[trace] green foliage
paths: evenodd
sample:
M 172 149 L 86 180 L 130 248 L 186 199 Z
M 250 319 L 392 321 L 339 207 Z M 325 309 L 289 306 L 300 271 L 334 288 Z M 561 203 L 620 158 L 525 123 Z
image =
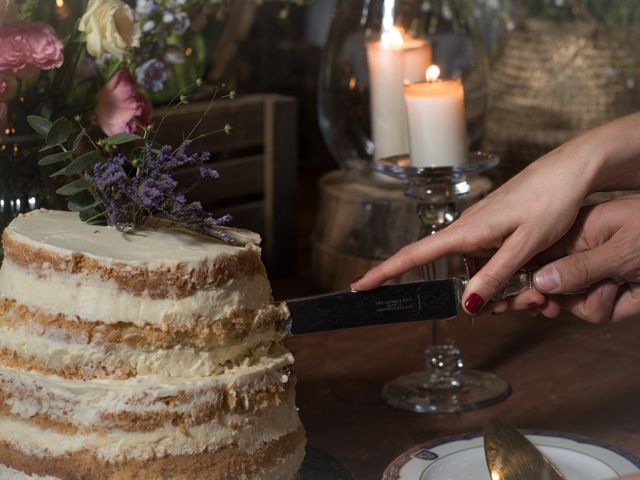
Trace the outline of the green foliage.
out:
M 39 116 L 32 115 L 27 116 L 27 121 L 32 128 L 39 134 L 45 136 L 48 134 L 53 124 L 49 120 Z M 49 148 L 49 146 L 46 147 Z
M 51 175 L 52 177 L 61 175 L 68 176 L 78 174 L 90 167 L 101 158 L 101 152 L 97 150 L 93 150 L 83 154 L 75 159 L 65 167 L 57 171 Z
M 126 133 L 119 133 L 106 138 L 104 142 L 108 145 L 114 146 L 121 145 L 132 142 L 138 140 L 143 140 L 143 137 L 134 134 Z
M 61 163 L 71 158 L 74 152 L 68 151 L 63 151 L 58 153 L 46 156 L 40 159 L 38 163 L 41 166 L 53 165 L 54 164 Z
M 19 15 L 19 19 L 23 21 L 48 20 L 53 16 L 54 13 L 55 1 L 27 0 L 20 5 Z
M 46 144 L 50 146 L 56 146 L 64 144 L 67 140 L 71 133 L 72 127 L 71 121 L 66 118 L 62 117 L 54 122 L 51 126 L 46 136 Z
M 88 181 L 84 178 L 80 178 L 56 190 L 56 194 L 57 193 L 64 196 L 72 196 L 87 190 L 90 185 Z
M 161 117 L 157 126 L 140 126 L 141 135 L 130 133 L 118 133 L 105 138 L 93 139 L 84 126 L 80 115 L 74 115 L 75 124 L 66 117 L 60 117 L 53 122 L 41 116 L 31 115 L 27 118 L 28 124 L 45 139 L 46 145 L 39 150 L 45 154 L 39 161 L 40 165 L 60 165 L 51 177 L 70 177 L 70 181 L 55 192 L 66 197 L 69 210 L 79 213 L 81 219 L 91 224 L 104 224 L 114 209 L 123 208 L 126 225 L 140 226 L 149 215 L 156 215 L 147 211 L 133 200 L 122 194 L 127 188 L 118 190 L 116 186 L 105 188 L 96 181 L 96 163 L 117 162 L 124 158 L 123 172 L 126 178 L 150 178 L 151 174 L 143 169 L 148 155 L 174 155 L 173 159 L 179 158 L 186 159 L 184 143 L 172 152 L 154 140 L 165 118 L 183 104 L 182 98 L 189 99 L 195 87 L 204 87 L 204 82 L 200 80 L 177 94 Z M 236 97 L 234 91 L 221 96 L 221 86 L 213 86 L 213 94 L 201 117 L 187 134 L 184 142 L 197 140 L 215 133 L 230 132 L 230 125 L 212 132 L 196 134 L 199 125 L 217 100 Z M 193 224 L 194 220 L 184 220 L 178 216 L 167 219 L 174 224 L 189 228 L 207 228 L 206 234 L 227 238 L 211 224 Z M 191 159 L 203 158 L 203 154 L 192 154 Z
M 89 191 L 85 190 L 71 196 L 68 201 L 68 208 L 70 211 L 81 212 L 87 212 L 95 209 L 99 204 L 90 193 Z

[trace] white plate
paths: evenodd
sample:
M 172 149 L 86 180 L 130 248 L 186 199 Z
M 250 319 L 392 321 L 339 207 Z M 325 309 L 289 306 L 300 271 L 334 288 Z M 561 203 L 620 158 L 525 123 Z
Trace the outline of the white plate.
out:
M 484 454 L 483 438 L 479 433 L 461 436 L 449 437 L 420 445 L 403 454 L 392 462 L 384 472 L 384 480 L 490 480 Z M 525 432 L 527 437 L 554 463 L 568 480 L 606 480 L 640 472 L 640 459 L 629 453 L 607 444 L 567 434 L 544 432 Z

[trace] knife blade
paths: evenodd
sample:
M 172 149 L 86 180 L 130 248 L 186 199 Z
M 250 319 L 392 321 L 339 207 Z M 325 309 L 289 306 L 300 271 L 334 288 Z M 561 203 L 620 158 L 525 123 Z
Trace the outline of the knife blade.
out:
M 460 307 L 460 300 L 465 284 L 464 278 L 452 278 L 382 286 L 370 291 L 345 291 L 316 296 L 290 300 L 286 301 L 290 314 L 288 329 L 290 334 L 301 334 L 346 328 L 426 320 L 448 319 L 453 318 L 458 314 Z
M 510 480 L 565 480 L 565 478 L 553 463 L 538 450 L 535 445 L 513 426 L 501 418 L 493 417 L 486 424 L 484 428 L 484 444 L 485 456 L 491 479 Z

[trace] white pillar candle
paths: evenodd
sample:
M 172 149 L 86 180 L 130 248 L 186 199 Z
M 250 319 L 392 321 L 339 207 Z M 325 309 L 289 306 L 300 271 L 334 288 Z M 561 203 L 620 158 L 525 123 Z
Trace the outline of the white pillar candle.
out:
M 467 163 L 469 158 L 464 103 L 464 94 L 462 82 L 458 79 L 448 80 L 438 80 L 439 69 L 433 66 L 428 69 L 426 82 L 412 83 L 404 86 L 404 96 L 406 101 L 409 129 L 411 163 L 415 166 L 424 166 L 431 167 L 461 165 Z
M 400 29 L 394 27 L 382 34 L 381 41 L 368 42 L 367 50 L 370 78 L 370 93 L 372 136 L 375 147 L 374 160 L 395 155 L 405 154 L 409 152 L 409 142 L 406 107 L 403 95 L 403 87 L 406 82 L 415 82 L 423 78 L 424 72 L 431 62 L 431 47 L 428 41 L 413 38 L 402 33 Z

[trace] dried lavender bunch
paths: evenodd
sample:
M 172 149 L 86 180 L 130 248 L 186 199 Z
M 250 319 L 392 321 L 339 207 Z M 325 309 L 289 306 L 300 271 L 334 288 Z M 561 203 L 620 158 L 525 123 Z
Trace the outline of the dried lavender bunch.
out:
M 186 140 L 176 150 L 167 145 L 159 149 L 149 142 L 145 143 L 142 154 L 130 162 L 123 153 L 118 153 L 104 162 L 95 164 L 91 170 L 85 171 L 84 178 L 89 184 L 89 190 L 93 196 L 103 206 L 106 223 L 125 231 L 130 231 L 140 227 L 151 217 L 168 220 L 172 225 L 187 228 L 228 241 L 233 241 L 218 228 L 232 220 L 229 214 L 217 218 L 205 211 L 199 201 L 188 202 L 186 194 L 206 178 L 219 178 L 218 172 L 205 165 L 209 158 L 209 152 L 188 154 L 187 150 L 192 141 Z M 199 174 L 197 179 L 192 185 L 178 190 L 178 183 L 171 174 L 175 169 L 188 166 L 197 166 Z
M 154 225 L 168 225 L 186 228 L 233 243 L 233 239 L 218 228 L 232 220 L 229 214 L 217 217 L 205 211 L 200 202 L 188 200 L 187 194 L 206 178 L 219 178 L 218 172 L 206 165 L 210 158 L 209 152 L 188 152 L 194 140 L 216 133 L 231 133 L 231 127 L 227 124 L 222 129 L 198 135 L 192 138 L 209 111 L 218 100 L 225 98 L 235 99 L 235 92 L 219 95 L 223 86 L 214 86 L 210 101 L 202 115 L 178 147 L 156 143 L 156 135 L 164 119 L 182 105 L 189 102 L 189 95 L 194 89 L 203 87 L 204 83 L 199 79 L 195 84 L 176 95 L 157 125 L 139 125 L 143 134 L 120 133 L 101 139 L 94 140 L 82 124 L 79 115 L 75 119 L 81 131 L 70 141 L 73 126 L 70 120 L 63 117 L 53 122 L 38 116 L 29 116 L 28 121 L 35 130 L 45 137 L 46 145 L 41 151 L 59 150 L 40 159 L 40 165 L 65 164 L 51 176 L 73 176 L 80 177 L 57 190 L 59 194 L 69 197 L 68 209 L 79 212 L 81 220 L 94 224 L 106 224 L 127 232 L 149 225 L 149 219 L 155 219 Z M 183 167 L 195 167 L 199 174 L 193 184 L 181 187 L 173 176 L 173 171 Z

